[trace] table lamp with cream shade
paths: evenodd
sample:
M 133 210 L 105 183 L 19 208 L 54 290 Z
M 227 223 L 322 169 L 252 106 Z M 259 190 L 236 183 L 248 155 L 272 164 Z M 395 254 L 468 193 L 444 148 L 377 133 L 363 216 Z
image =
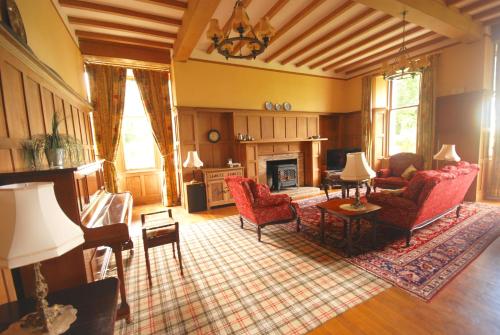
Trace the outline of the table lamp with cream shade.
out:
M 439 152 L 433 156 L 434 159 L 440 161 L 450 161 L 457 162 L 461 160 L 460 156 L 456 153 L 455 145 L 453 144 L 443 144 Z
M 36 312 L 29 314 L 10 326 L 3 334 L 60 334 L 66 331 L 76 319 L 77 310 L 70 305 L 57 305 L 49 306 L 46 298 L 48 290 L 47 284 L 41 272 L 41 262 L 64 254 L 84 243 L 84 235 L 82 230 L 66 216 L 56 200 L 53 182 L 35 182 L 0 186 L 0 244 L 0 267 L 11 269 L 34 264 Z
M 192 168 L 193 178 L 191 182 L 192 183 L 196 182 L 195 173 L 195 169 L 197 169 L 203 166 L 204 164 L 200 159 L 198 155 L 197 151 L 190 151 L 187 153 L 187 157 L 186 159 L 183 163 L 183 167 L 188 168 Z
M 353 204 L 349 204 L 341 205 L 342 209 L 353 210 L 361 210 L 364 208 L 364 204 L 360 201 L 359 186 L 361 182 L 375 177 L 376 173 L 372 170 L 367 161 L 364 152 L 356 152 L 354 153 L 348 153 L 345 167 L 340 176 L 342 180 L 355 182 L 356 186 L 355 197 L 355 201 Z

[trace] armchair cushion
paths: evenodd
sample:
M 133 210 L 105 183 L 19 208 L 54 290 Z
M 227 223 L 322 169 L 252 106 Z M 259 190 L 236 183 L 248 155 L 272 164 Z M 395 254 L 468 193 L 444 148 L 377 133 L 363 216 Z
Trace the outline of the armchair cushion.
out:
M 412 178 L 416 171 L 418 171 L 413 164 L 406 168 L 405 171 L 400 176 L 406 180 L 408 180 Z
M 390 177 L 391 173 L 391 170 L 388 168 L 384 168 L 386 169 L 381 169 L 377 171 L 377 177 L 380 178 L 385 178 Z
M 278 206 L 284 204 L 288 204 L 292 201 L 291 200 L 289 196 L 285 194 L 279 194 L 275 195 L 270 195 L 266 197 L 257 197 L 254 203 L 254 207 L 265 207 Z
M 254 197 L 257 198 L 263 198 L 271 196 L 271 193 L 268 185 L 256 183 L 257 182 L 253 182 L 250 184 Z
M 396 177 L 392 176 L 394 177 L 380 178 L 374 178 L 374 186 L 376 187 L 387 188 L 398 189 L 407 186 L 408 182 L 404 179 L 400 177 Z

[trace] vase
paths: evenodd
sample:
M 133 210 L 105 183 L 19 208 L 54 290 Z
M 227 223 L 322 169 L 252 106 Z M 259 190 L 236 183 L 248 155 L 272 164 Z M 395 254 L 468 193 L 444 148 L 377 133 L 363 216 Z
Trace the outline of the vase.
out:
M 65 151 L 63 148 L 56 148 L 54 149 L 46 149 L 45 152 L 49 166 L 50 167 L 63 167 L 64 165 Z

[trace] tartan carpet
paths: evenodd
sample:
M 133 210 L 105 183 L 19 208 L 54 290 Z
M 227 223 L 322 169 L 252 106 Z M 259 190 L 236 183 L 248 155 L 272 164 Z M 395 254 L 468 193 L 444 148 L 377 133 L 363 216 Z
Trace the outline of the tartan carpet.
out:
M 298 234 L 273 226 L 264 228 L 262 243 L 258 243 L 254 225 L 246 224 L 244 229 L 240 229 L 238 216 L 230 216 L 222 219 L 184 225 L 180 224 L 181 236 L 181 248 L 185 277 L 181 277 L 177 261 L 172 256 L 171 245 L 150 249 L 153 285 L 149 288 L 141 239 L 135 238 L 135 254 L 125 262 L 127 296 L 132 312 L 132 324 L 126 324 L 125 320 L 117 321 L 115 334 L 303 334 L 359 303 L 372 297 L 391 286 L 383 280 L 345 261 L 333 252 L 312 243 Z
M 373 250 L 369 233 L 370 225 L 362 223 L 359 244 L 363 250 L 354 257 L 345 260 L 354 264 L 423 299 L 428 301 L 441 289 L 487 248 L 490 243 L 500 236 L 500 207 L 478 203 L 464 203 L 460 213 L 460 217 L 456 219 L 455 210 L 426 227 L 414 232 L 410 247 L 406 248 L 404 234 L 388 227 L 382 227 L 378 232 L 378 245 L 377 250 Z M 318 243 L 318 226 L 320 218 L 320 212 L 314 205 L 320 202 L 326 201 L 326 197 L 322 196 L 299 201 L 302 211 L 302 221 L 305 226 L 301 233 L 307 238 Z M 331 215 L 326 215 L 327 226 L 326 241 L 325 246 L 339 254 L 345 255 L 336 241 L 342 234 L 342 224 L 340 220 Z M 281 227 L 289 231 L 295 231 L 295 225 L 291 224 Z

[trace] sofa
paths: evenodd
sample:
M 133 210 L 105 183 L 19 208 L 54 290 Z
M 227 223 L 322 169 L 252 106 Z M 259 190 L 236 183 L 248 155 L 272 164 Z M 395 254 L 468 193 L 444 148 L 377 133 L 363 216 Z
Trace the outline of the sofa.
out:
M 367 196 L 368 201 L 383 207 L 377 214 L 377 221 L 397 228 L 406 232 L 406 247 L 410 245 L 412 232 L 425 226 L 454 210 L 459 217 L 461 204 L 467 192 L 477 175 L 479 168 L 476 164 L 471 164 L 467 162 L 458 162 L 456 166 L 448 165 L 439 170 L 418 171 L 402 191 L 398 193 L 375 192 Z
M 256 182 L 252 179 L 239 176 L 229 176 L 224 179 L 234 200 L 238 211 L 240 215 L 241 229 L 244 224 L 244 219 L 258 226 L 257 231 L 258 241 L 261 242 L 261 229 L 267 225 L 283 223 L 288 223 L 295 220 L 297 224 L 297 231 L 300 231 L 300 225 L 299 206 L 291 200 L 289 196 L 285 194 L 271 194 L 268 185 L 260 184 Z
M 399 153 L 394 155 L 389 158 L 389 167 L 387 168 L 378 170 L 377 175 L 373 180 L 373 187 L 376 192 L 376 188 L 393 189 L 399 189 L 407 186 L 411 178 L 407 179 L 402 177 L 403 172 L 410 166 L 413 165 L 418 170 L 423 170 L 423 160 L 422 156 L 416 154 L 403 152 L 405 153 Z

